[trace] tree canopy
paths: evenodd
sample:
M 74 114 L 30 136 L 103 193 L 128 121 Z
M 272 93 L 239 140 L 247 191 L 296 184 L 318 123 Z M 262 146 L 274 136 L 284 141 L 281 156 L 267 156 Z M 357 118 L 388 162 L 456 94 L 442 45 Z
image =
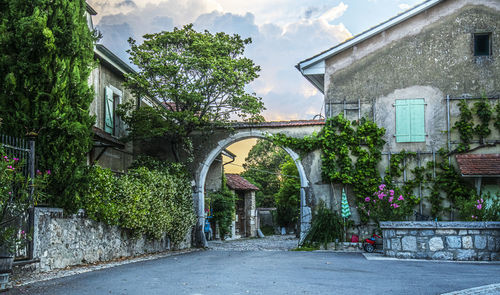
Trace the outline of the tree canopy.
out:
M 260 189 L 256 193 L 256 201 L 257 207 L 276 207 L 275 196 L 278 192 L 280 188 L 280 180 L 279 176 L 282 163 L 286 162 L 289 156 L 283 149 L 273 144 L 270 140 L 259 139 L 249 152 L 243 165 L 245 171 L 241 174 L 246 179 L 255 185 Z
M 159 136 L 169 137 L 173 144 L 184 144 L 188 136 L 194 131 L 208 131 L 215 127 L 224 125 L 238 118 L 249 121 L 263 120 L 260 114 L 264 107 L 260 97 L 246 92 L 245 87 L 257 77 L 260 69 L 253 61 L 243 56 L 245 46 L 251 43 L 251 39 L 243 39 L 238 35 L 229 35 L 225 33 L 196 32 L 191 25 L 187 25 L 182 28 L 144 36 L 144 41 L 141 45 L 129 38 L 131 60 L 140 70 L 128 75 L 126 85 L 136 97 L 150 97 L 160 102 L 160 106 L 146 107 L 135 109 L 132 104 L 126 105 L 121 108 L 120 114 L 129 127 L 131 139 L 144 139 Z
M 78 187 L 79 175 L 86 163 L 86 154 L 91 146 L 91 127 L 94 121 L 89 114 L 89 107 L 94 95 L 87 81 L 93 66 L 93 49 L 94 35 L 88 28 L 85 13 L 87 5 L 84 0 L 71 1 L 67 0 L 0 0 L 0 115 L 3 119 L 2 133 L 21 137 L 27 133 L 38 134 L 36 150 L 39 170 L 51 170 L 49 192 L 53 197 L 50 201 L 51 205 L 75 209 L 75 187 Z

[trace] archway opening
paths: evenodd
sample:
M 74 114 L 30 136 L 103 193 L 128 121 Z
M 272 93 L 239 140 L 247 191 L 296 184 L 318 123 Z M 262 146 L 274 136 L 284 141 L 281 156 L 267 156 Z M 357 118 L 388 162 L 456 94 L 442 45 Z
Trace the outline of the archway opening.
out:
M 253 130 L 251 131 L 238 132 L 225 139 L 218 142 L 215 148 L 211 150 L 201 163 L 195 177 L 196 187 L 194 195 L 195 207 L 197 215 L 196 240 L 198 246 L 207 247 L 207 242 L 204 232 L 205 218 L 205 199 L 206 197 L 205 190 L 208 173 L 212 164 L 226 148 L 235 143 L 248 139 L 254 138 L 267 140 L 267 133 Z M 310 225 L 310 217 L 311 213 L 309 208 L 306 204 L 306 189 L 309 185 L 305 170 L 297 153 L 289 148 L 282 147 L 285 152 L 291 157 L 297 168 L 300 180 L 300 215 L 299 219 L 300 239 L 302 240 Z

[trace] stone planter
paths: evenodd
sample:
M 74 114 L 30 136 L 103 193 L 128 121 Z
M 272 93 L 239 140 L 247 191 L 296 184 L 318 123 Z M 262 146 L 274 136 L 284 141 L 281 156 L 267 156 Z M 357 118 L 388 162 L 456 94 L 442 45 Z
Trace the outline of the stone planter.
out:
M 475 261 L 480 260 L 485 261 L 496 260 L 500 260 L 500 222 L 446 222 L 417 221 L 413 222 L 380 222 L 383 238 L 384 254 L 390 257 L 441 260 L 455 260 L 462 261 L 471 260 Z

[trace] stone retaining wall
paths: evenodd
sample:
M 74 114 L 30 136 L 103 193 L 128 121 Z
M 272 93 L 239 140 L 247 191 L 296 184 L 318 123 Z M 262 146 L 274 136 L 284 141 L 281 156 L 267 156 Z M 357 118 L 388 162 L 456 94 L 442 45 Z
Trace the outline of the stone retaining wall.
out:
M 436 222 L 423 221 L 419 222 L 380 222 L 380 226 L 382 230 L 384 253 L 388 257 L 425 259 L 442 260 L 500 260 L 500 222 Z
M 37 271 L 47 271 L 68 266 L 112 260 L 118 258 L 165 251 L 173 249 L 167 237 L 153 241 L 143 237 L 133 238 L 130 233 L 116 226 L 109 226 L 77 215 L 70 217 L 63 217 L 63 210 L 56 208 L 35 208 L 33 241 L 34 245 L 34 258 L 40 260 L 35 267 Z M 184 242 L 174 249 L 183 249 L 191 247 L 191 232 L 188 232 Z

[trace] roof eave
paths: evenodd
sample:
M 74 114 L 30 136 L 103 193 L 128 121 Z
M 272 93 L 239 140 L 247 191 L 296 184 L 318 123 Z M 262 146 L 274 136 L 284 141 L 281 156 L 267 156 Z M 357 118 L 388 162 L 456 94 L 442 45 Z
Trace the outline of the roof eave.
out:
M 298 63 L 297 67 L 301 72 L 305 69 L 312 66 L 320 61 L 325 60 L 368 39 L 410 18 L 445 0 L 429 0 L 416 6 L 411 9 L 396 16 L 360 34 L 349 40 L 335 46 L 317 55 L 302 61 Z
M 123 74 L 135 73 L 136 71 L 128 65 L 122 60 L 102 44 L 96 44 L 95 49 L 94 47 L 94 52 L 97 56 L 105 61 L 109 64 L 116 70 Z

